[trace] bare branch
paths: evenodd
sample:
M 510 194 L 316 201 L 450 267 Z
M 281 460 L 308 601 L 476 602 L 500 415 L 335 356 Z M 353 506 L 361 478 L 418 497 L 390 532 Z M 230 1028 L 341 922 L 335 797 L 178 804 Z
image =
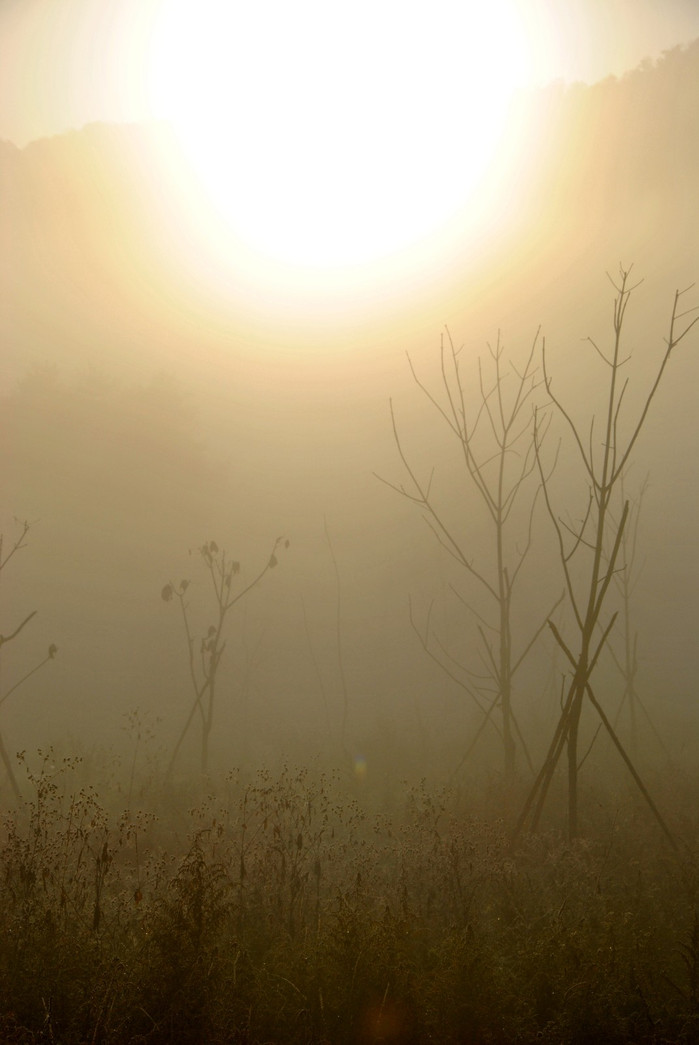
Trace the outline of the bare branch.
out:
M 473 688 L 456 675 L 445 662 L 435 655 L 429 644 L 428 636 L 422 634 L 414 619 L 412 608 L 412 602 L 409 598 L 409 619 L 411 627 L 417 636 L 424 651 L 431 660 L 436 663 L 442 672 L 449 678 L 460 688 L 469 695 L 481 712 L 486 714 L 486 710 Z
M 0 572 L 2 571 L 17 552 L 26 546 L 26 537 L 30 530 L 30 526 L 29 522 L 25 520 L 22 524 L 22 528 L 20 534 L 16 539 L 10 550 L 3 560 L 2 554 L 4 535 L 0 535 Z
M 11 641 L 18 636 L 23 629 L 32 619 L 38 611 L 34 610 L 24 619 L 12 633 L 6 636 L 0 635 L 0 647 L 5 643 Z
M 512 666 L 511 672 L 513 676 L 524 661 L 542 632 L 550 622 L 551 614 L 555 611 L 562 601 L 565 596 L 565 592 L 562 592 L 536 630 L 521 654 L 514 662 Z
M 693 283 L 684 291 L 676 291 L 671 315 L 669 332 L 666 341 L 666 349 L 634 430 L 627 444 L 626 449 L 613 474 L 612 481 L 615 481 L 624 469 L 643 426 L 652 402 L 654 398 L 673 349 L 677 347 L 699 320 L 698 315 L 679 333 L 675 333 L 675 325 L 678 319 L 677 308 L 681 295 L 693 288 Z M 683 312 L 682 317 L 698 309 L 694 308 Z
M 552 401 L 566 421 L 571 431 L 580 453 L 584 466 L 594 484 L 595 479 L 594 471 L 591 459 L 588 459 L 580 438 L 576 425 L 558 398 L 553 394 L 551 384 L 551 379 L 548 374 L 546 359 L 546 341 L 544 337 L 542 347 L 542 363 L 544 375 L 544 381 L 547 392 Z

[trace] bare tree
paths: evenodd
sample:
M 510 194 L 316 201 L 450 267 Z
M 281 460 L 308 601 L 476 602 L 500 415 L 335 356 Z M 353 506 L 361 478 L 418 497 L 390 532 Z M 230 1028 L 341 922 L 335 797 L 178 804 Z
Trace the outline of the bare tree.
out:
M 179 601 L 187 643 L 190 676 L 195 698 L 174 749 L 167 772 L 170 776 L 184 739 L 188 734 L 197 713 L 201 724 L 201 748 L 200 761 L 202 776 L 208 775 L 210 738 L 213 726 L 219 668 L 226 645 L 224 634 L 225 623 L 230 610 L 260 583 L 262 579 L 278 562 L 276 553 L 280 545 L 288 549 L 289 541 L 281 536 L 275 542 L 264 566 L 249 583 L 238 590 L 234 590 L 235 579 L 240 573 L 240 562 L 231 559 L 214 541 L 207 541 L 199 550 L 209 576 L 214 595 L 215 622 L 209 625 L 205 633 L 196 639 L 190 623 L 186 593 L 190 585 L 190 580 L 183 580 L 176 586 L 171 582 L 162 587 L 161 596 L 166 603 L 175 598 Z
M 0 707 L 32 676 L 56 656 L 57 648 L 53 642 L 48 648 L 46 655 L 11 685 L 0 697 Z M 31 525 L 26 521 L 21 524 L 21 530 L 8 551 L 4 554 L 4 535 L 0 533 L 0 574 L 4 571 L 11 559 L 21 550 L 26 547 L 26 541 Z M 0 732 L 0 757 L 5 767 L 15 797 L 20 798 L 20 791 L 9 754 Z M 33 609 L 8 635 L 0 634 L 0 659 L 6 644 L 18 638 L 24 629 L 36 615 L 37 611 Z
M 494 346 L 489 345 L 486 364 L 479 357 L 473 383 L 476 394 L 476 406 L 468 404 L 470 389 L 462 369 L 462 348 L 457 349 L 448 330 L 441 337 L 440 356 L 441 388 L 435 395 L 418 376 L 409 355 L 408 360 L 414 381 L 446 426 L 457 445 L 463 471 L 486 510 L 492 542 L 490 550 L 473 549 L 473 533 L 462 524 L 471 515 L 468 503 L 462 506 L 461 524 L 453 525 L 448 516 L 448 505 L 433 489 L 434 467 L 427 478 L 421 478 L 404 450 L 391 401 L 391 416 L 395 443 L 409 481 L 407 485 L 382 481 L 421 509 L 437 541 L 464 572 L 471 586 L 483 594 L 492 609 L 480 614 L 461 593 L 455 592 L 474 617 L 480 641 L 483 670 L 478 673 L 457 663 L 431 628 L 429 617 L 423 632 L 416 626 L 411 609 L 411 621 L 426 652 L 471 695 L 484 717 L 469 752 L 489 722 L 497 727 L 502 739 L 505 779 L 510 783 L 515 776 L 517 746 L 530 758 L 514 711 L 513 690 L 514 677 L 545 625 L 545 621 L 515 649 L 512 622 L 514 592 L 531 547 L 534 513 L 539 485 L 533 436 L 533 402 L 538 383 L 534 359 L 539 337 L 537 332 L 521 370 L 506 361 L 500 335 Z
M 570 676 L 563 695 L 560 715 L 545 760 L 526 801 L 516 828 L 516 835 L 529 823 L 536 828 L 553 775 L 564 748 L 567 753 L 568 785 L 568 829 L 571 839 L 579 832 L 578 788 L 580 723 L 584 700 L 587 696 L 668 837 L 669 832 L 607 716 L 595 696 L 590 680 L 614 626 L 618 613 L 603 617 L 609 590 L 625 566 L 621 560 L 629 514 L 629 500 L 624 500 L 621 514 L 615 514 L 612 506 L 672 352 L 699 320 L 686 318 L 695 310 L 679 311 L 684 291 L 675 293 L 665 347 L 652 381 L 633 421 L 625 425 L 626 435 L 622 433 L 622 407 L 629 382 L 620 373 L 631 357 L 622 355 L 623 328 L 630 297 L 639 284 L 630 282 L 630 270 L 621 269 L 618 281 L 610 280 L 616 292 L 613 315 L 613 340 L 607 353 L 591 338 L 586 339 L 606 369 L 608 377 L 601 444 L 595 441 L 596 417 L 591 418 L 588 437 L 555 392 L 547 366 L 545 341 L 542 349 L 544 381 L 551 400 L 571 436 L 587 495 L 581 523 L 571 522 L 554 507 L 552 486 L 541 459 L 542 421 L 535 419 L 534 445 L 546 506 L 554 529 L 567 597 L 575 624 L 573 637 L 565 640 L 552 620 L 548 624 L 570 667 Z

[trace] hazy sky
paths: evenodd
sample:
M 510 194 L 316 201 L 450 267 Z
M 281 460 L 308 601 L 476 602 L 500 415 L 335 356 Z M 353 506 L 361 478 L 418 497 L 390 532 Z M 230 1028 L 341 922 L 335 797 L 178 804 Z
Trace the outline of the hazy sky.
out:
M 148 71 L 158 19 L 168 7 L 176 11 L 181 22 L 196 18 L 191 27 L 191 41 L 205 40 L 209 25 L 213 27 L 212 43 L 220 46 L 222 31 L 214 23 L 223 10 L 247 20 L 247 8 L 260 12 L 259 25 L 264 31 L 251 39 L 248 57 L 274 80 L 274 69 L 269 67 L 264 38 L 276 21 L 298 13 L 299 37 L 287 38 L 291 49 L 318 51 L 319 33 L 329 29 L 326 17 L 318 30 L 314 15 L 322 9 L 342 26 L 334 47 L 344 47 L 346 19 L 351 16 L 382 32 L 381 11 L 385 7 L 388 17 L 382 22 L 390 34 L 405 16 L 431 20 L 437 11 L 440 41 L 427 36 L 428 43 L 442 47 L 450 65 L 461 51 L 467 64 L 470 46 L 482 44 L 492 53 L 492 65 L 502 73 L 504 63 L 489 34 L 492 27 L 480 25 L 483 15 L 472 13 L 484 6 L 464 0 L 452 3 L 376 0 L 363 11 L 361 2 L 315 5 L 307 0 L 262 0 L 258 3 L 170 0 L 2 0 L 0 7 L 0 136 L 21 145 L 30 139 L 96 120 L 136 120 L 150 115 L 153 105 L 149 98 Z M 519 4 L 508 3 L 527 38 L 527 75 L 539 81 L 555 78 L 592 80 L 633 67 L 646 55 L 656 56 L 666 49 L 699 36 L 699 4 L 694 0 L 530 0 Z M 183 53 L 176 64 L 183 84 L 202 76 L 202 67 L 191 67 Z M 225 43 L 219 54 L 235 60 L 235 46 Z M 384 55 L 391 50 L 389 34 L 381 43 Z M 498 15 L 501 26 L 508 20 Z M 243 34 L 251 28 L 242 24 Z
M 168 119 L 187 163 L 168 157 L 167 170 L 193 172 L 196 186 L 188 201 L 213 207 L 213 239 L 224 247 L 240 243 L 264 260 L 314 274 L 398 258 L 467 224 L 489 214 L 520 126 L 512 123 L 512 93 L 519 87 L 558 79 L 594 81 L 633 68 L 643 59 L 699 37 L 699 3 L 686 0 L 487 0 L 243 0 L 4 0 L 0 4 L 0 136 L 19 144 L 93 121 L 136 121 L 151 117 Z
M 168 215 L 162 165 L 130 166 L 129 134 L 92 132 L 26 153 L 29 178 L 10 179 L 18 205 L 3 208 L 2 366 L 8 388 L 34 366 L 54 363 L 67 388 L 76 374 L 116 467 L 104 455 L 58 382 L 51 400 L 66 440 L 44 461 L 54 443 L 40 387 L 32 419 L 1 446 L 12 462 L 11 510 L 42 521 L 40 557 L 25 599 L 41 584 L 42 619 L 61 626 L 45 635 L 61 647 L 64 703 L 54 700 L 57 724 L 76 693 L 87 702 L 99 673 L 105 702 L 138 699 L 163 677 L 179 677 L 171 645 L 153 642 L 148 620 L 170 570 L 203 538 L 228 535 L 266 555 L 266 533 L 290 533 L 293 551 L 280 574 L 289 578 L 286 600 L 269 597 L 280 622 L 265 640 L 260 692 L 307 695 L 316 707 L 299 604 L 299 592 L 312 613 L 312 640 L 336 664 L 336 585 L 322 525 L 337 535 L 357 689 L 371 714 L 384 692 L 397 709 L 433 696 L 403 652 L 421 656 L 407 620 L 407 592 L 422 597 L 421 607 L 451 591 L 436 542 L 371 472 L 403 480 L 392 436 L 388 397 L 394 397 L 401 433 L 415 447 L 418 465 L 441 461 L 440 434 L 404 360 L 407 348 L 430 384 L 438 378 L 440 330 L 446 322 L 469 355 L 482 352 L 501 326 L 508 350 L 518 357 L 541 322 L 558 380 L 585 422 L 594 377 L 582 371 L 580 337 L 609 335 L 612 272 L 620 257 L 647 279 L 631 329 L 652 331 L 641 352 L 656 353 L 675 286 L 686 286 L 695 277 L 696 241 L 691 220 L 696 152 L 689 134 L 673 148 L 673 165 L 646 161 L 666 154 L 674 126 L 690 126 L 693 93 L 678 99 L 678 120 L 663 120 L 668 85 L 682 82 L 680 61 L 670 76 L 649 73 L 627 91 L 593 91 L 595 101 L 610 98 L 609 119 L 594 124 L 578 150 L 575 129 L 559 136 L 554 121 L 542 179 L 523 185 L 521 216 L 502 240 L 465 238 L 456 222 L 453 253 L 430 254 L 416 244 L 414 264 L 324 281 L 254 268 L 231 236 L 233 263 L 217 265 L 185 224 L 159 232 Z M 411 220 L 434 221 L 436 208 L 479 156 L 502 80 L 597 79 L 699 36 L 699 3 L 587 0 L 521 0 L 527 15 L 505 22 L 508 0 L 488 0 L 481 15 L 468 0 L 0 0 L 0 134 L 20 143 L 88 122 L 168 114 L 167 90 L 183 109 L 195 141 L 234 142 L 229 200 L 282 258 L 313 245 L 321 258 L 360 245 L 377 254 Z M 691 628 L 697 586 L 690 520 L 697 499 L 690 468 L 665 466 L 665 447 L 682 439 L 691 451 L 691 404 L 697 353 L 680 353 L 653 412 L 638 475 L 652 474 L 644 525 L 653 536 L 642 588 L 650 693 L 691 694 Z M 153 373 L 174 373 L 193 409 L 180 443 L 161 436 L 160 420 L 145 426 L 164 463 L 190 460 L 179 447 L 201 441 L 212 450 L 195 497 L 184 475 L 144 458 L 133 409 L 151 416 L 140 394 L 114 401 L 119 426 L 103 428 L 98 395 L 102 370 L 107 381 L 144 382 Z M 638 101 L 629 140 L 606 133 L 624 107 L 614 109 L 614 94 Z M 85 517 L 85 489 L 109 475 L 109 500 L 99 492 Z M 164 386 L 162 433 L 181 412 Z M 221 280 L 223 306 L 209 308 L 206 279 Z M 148 70 L 157 54 L 162 74 L 158 107 Z M 154 656 L 151 675 L 144 675 L 139 655 L 123 658 L 124 648 Z M 226 32 L 211 32 L 215 10 L 227 12 Z M 227 173 L 225 155 L 209 153 L 212 171 Z M 447 604 L 443 615 L 453 634 L 461 627 Z M 666 682 L 662 652 L 669 649 L 673 682 Z M 60 612 L 68 578 L 72 617 Z M 277 658 L 276 633 L 291 636 Z M 441 478 L 451 498 L 450 463 Z M 160 512 L 174 521 L 165 537 Z

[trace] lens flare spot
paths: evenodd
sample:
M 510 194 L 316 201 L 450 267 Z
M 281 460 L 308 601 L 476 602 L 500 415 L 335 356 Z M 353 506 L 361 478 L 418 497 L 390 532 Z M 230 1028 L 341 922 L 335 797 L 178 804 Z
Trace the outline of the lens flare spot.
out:
M 367 773 L 367 765 L 366 758 L 360 754 L 354 756 L 354 771 L 355 779 L 362 784 L 365 781 Z

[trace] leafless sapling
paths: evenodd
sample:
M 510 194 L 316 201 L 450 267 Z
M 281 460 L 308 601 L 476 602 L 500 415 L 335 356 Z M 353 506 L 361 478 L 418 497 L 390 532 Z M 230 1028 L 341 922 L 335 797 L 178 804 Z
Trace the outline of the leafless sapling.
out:
M 517 742 L 529 760 L 528 751 L 513 708 L 513 683 L 515 675 L 545 625 L 545 620 L 515 647 L 513 635 L 513 595 L 532 544 L 533 521 L 539 486 L 533 438 L 533 405 L 538 385 L 535 354 L 539 339 L 538 331 L 521 369 L 506 361 L 501 337 L 490 349 L 486 363 L 479 357 L 474 377 L 475 405 L 470 384 L 462 368 L 463 356 L 447 329 L 440 342 L 440 391 L 434 394 L 419 377 L 408 355 L 412 378 L 446 426 L 457 448 L 463 474 L 486 510 L 491 543 L 489 549 L 474 548 L 473 527 L 468 525 L 471 511 L 468 501 L 459 507 L 459 522 L 450 521 L 448 500 L 433 489 L 434 467 L 427 478 L 422 478 L 409 459 L 400 437 L 392 400 L 390 405 L 394 438 L 409 484 L 386 483 L 419 508 L 438 542 L 465 573 L 473 588 L 481 592 L 492 609 L 480 614 L 461 593 L 454 591 L 475 617 L 484 669 L 477 673 L 456 662 L 432 631 L 429 618 L 425 631 L 418 630 L 411 611 L 411 621 L 426 652 L 473 698 L 482 714 L 482 721 L 469 752 L 489 722 L 497 728 L 502 740 L 505 778 L 509 783 L 515 777 Z
M 232 559 L 212 540 L 198 548 L 214 591 L 215 622 L 209 625 L 205 633 L 197 639 L 191 627 L 186 596 L 191 581 L 184 579 L 177 586 L 171 582 L 165 585 L 160 594 L 166 603 L 175 598 L 179 601 L 187 643 L 190 677 L 195 697 L 170 759 L 167 775 L 171 773 L 183 742 L 198 713 L 201 725 L 200 767 L 204 777 L 208 774 L 210 738 L 213 726 L 219 668 L 226 645 L 224 634 L 226 620 L 231 609 L 256 587 L 267 573 L 278 564 L 277 553 L 280 546 L 288 549 L 289 541 L 281 536 L 274 542 L 271 552 L 264 565 L 249 583 L 236 590 L 235 579 L 240 573 L 240 563 Z
M 515 829 L 515 836 L 527 825 L 536 829 L 555 769 L 564 749 L 567 753 L 568 787 L 568 831 L 571 839 L 579 833 L 579 729 L 584 700 L 587 696 L 667 836 L 673 839 L 592 688 L 593 673 L 614 626 L 617 613 L 602 617 L 611 587 L 623 566 L 621 559 L 630 506 L 626 499 L 620 514 L 613 511 L 614 500 L 672 353 L 695 325 L 699 317 L 688 318 L 695 309 L 680 311 L 684 291 L 675 292 L 665 347 L 648 390 L 634 418 L 622 426 L 622 408 L 630 380 L 621 375 L 630 357 L 623 354 L 623 331 L 629 299 L 639 284 L 631 284 L 630 270 L 621 268 L 618 280 L 611 280 L 615 291 L 611 345 L 606 352 L 591 338 L 586 339 L 607 371 L 601 441 L 596 440 L 596 417 L 591 418 L 588 437 L 554 390 L 547 364 L 545 341 L 542 347 L 544 382 L 551 401 L 571 437 L 585 489 L 585 507 L 577 524 L 561 514 L 554 505 L 554 492 L 542 460 L 542 420 L 535 419 L 534 445 L 545 502 L 554 530 L 567 596 L 574 622 L 572 638 L 565 639 L 552 620 L 548 624 L 569 665 L 569 677 L 561 700 L 561 711 L 544 762 L 528 796 Z

